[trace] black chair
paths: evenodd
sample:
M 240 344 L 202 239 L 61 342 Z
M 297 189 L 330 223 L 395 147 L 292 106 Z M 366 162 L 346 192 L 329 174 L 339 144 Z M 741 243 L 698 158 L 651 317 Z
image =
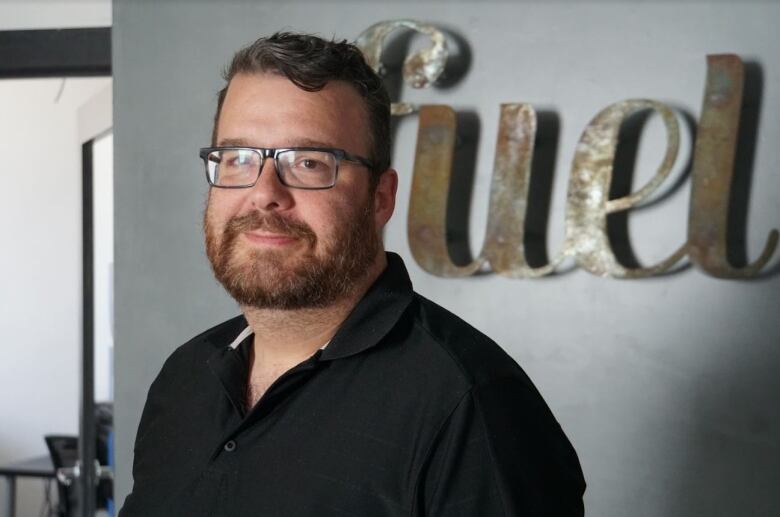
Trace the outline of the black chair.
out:
M 55 470 L 62 468 L 75 466 L 79 459 L 78 446 L 78 437 L 65 435 L 48 435 L 44 437 Z M 54 509 L 55 513 L 58 517 L 71 517 L 75 508 L 75 491 L 58 480 L 57 483 L 58 499 L 56 508 Z
M 44 437 L 55 469 L 74 467 L 79 460 L 78 437 L 70 435 L 48 435 Z M 110 464 L 108 456 L 109 446 L 108 442 L 113 424 L 113 409 L 111 403 L 99 403 L 95 405 L 96 442 L 96 458 L 101 466 Z M 58 517 L 71 517 L 74 513 L 76 506 L 76 491 L 74 485 L 66 485 L 57 479 L 58 501 L 54 514 Z M 107 508 L 108 502 L 112 497 L 114 483 L 109 479 L 101 479 L 96 489 L 96 508 Z

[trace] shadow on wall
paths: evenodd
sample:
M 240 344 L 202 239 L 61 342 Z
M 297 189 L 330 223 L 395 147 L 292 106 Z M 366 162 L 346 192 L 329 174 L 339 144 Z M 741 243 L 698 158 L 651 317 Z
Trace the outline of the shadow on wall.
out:
M 669 465 L 669 497 L 660 506 L 666 510 L 660 514 L 669 517 L 733 517 L 737 516 L 776 517 L 780 508 L 780 494 L 777 476 L 780 471 L 780 407 L 777 403 L 777 395 L 780 391 L 780 350 L 766 339 L 762 345 L 748 342 L 735 342 L 726 347 L 728 354 L 701 357 L 701 373 L 691 380 L 690 389 L 679 395 L 679 407 L 670 409 L 678 418 L 681 413 L 686 415 L 677 449 L 679 453 Z M 766 329 L 771 335 L 780 336 L 780 324 L 774 324 L 774 328 Z

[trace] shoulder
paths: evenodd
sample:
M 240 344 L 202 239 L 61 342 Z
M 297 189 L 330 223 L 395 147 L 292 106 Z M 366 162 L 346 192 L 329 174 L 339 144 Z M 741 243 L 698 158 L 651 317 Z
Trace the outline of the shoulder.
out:
M 429 453 L 419 486 L 420 493 L 433 514 L 444 513 L 455 501 L 481 501 L 472 509 L 464 502 L 461 514 L 520 515 L 538 515 L 543 508 L 545 515 L 582 515 L 582 494 L 585 486 L 576 453 L 541 395 L 519 365 L 494 341 L 449 311 L 416 294 L 410 308 L 417 333 L 426 336 L 428 347 L 440 350 L 440 370 L 457 369 L 464 390 L 448 411 Z M 500 499 L 492 496 L 497 492 L 501 494 Z
M 153 420 L 158 420 L 164 415 L 170 415 L 183 408 L 190 408 L 192 402 L 208 396 L 213 387 L 209 370 L 209 360 L 221 349 L 226 349 L 228 345 L 246 325 L 244 318 L 240 316 L 226 321 L 199 334 L 174 350 L 166 360 L 148 390 L 146 402 L 139 429 L 138 438 L 140 442 L 148 431 Z
M 512 379 L 531 390 L 536 391 L 532 383 L 518 363 L 490 338 L 453 313 L 415 292 L 414 298 L 409 308 L 412 314 L 413 324 L 431 345 L 439 349 L 443 354 L 443 360 L 458 371 L 463 381 L 471 388 L 484 387 L 501 380 Z
M 223 322 L 200 333 L 175 349 L 166 360 L 160 373 L 161 376 L 175 371 L 188 370 L 199 364 L 204 364 L 217 350 L 227 347 L 247 325 L 245 318 L 240 315 Z

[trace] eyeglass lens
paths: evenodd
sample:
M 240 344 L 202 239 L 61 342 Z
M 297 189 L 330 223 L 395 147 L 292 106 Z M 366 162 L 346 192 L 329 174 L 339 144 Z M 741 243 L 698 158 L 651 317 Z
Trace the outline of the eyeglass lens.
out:
M 334 185 L 338 163 L 334 154 L 326 151 L 308 150 L 285 150 L 277 152 L 276 157 L 277 172 L 282 183 L 287 186 L 305 188 L 318 188 L 329 187 Z M 254 184 L 260 174 L 264 159 L 260 151 L 246 149 L 212 151 L 207 158 L 209 179 L 214 185 L 230 187 L 248 186 Z

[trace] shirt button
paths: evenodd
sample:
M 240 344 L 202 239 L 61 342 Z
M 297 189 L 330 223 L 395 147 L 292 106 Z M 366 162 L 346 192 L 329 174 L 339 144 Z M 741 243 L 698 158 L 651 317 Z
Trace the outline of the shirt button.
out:
M 224 445 L 224 450 L 228 452 L 231 452 L 235 450 L 236 446 L 236 442 L 233 440 L 228 440 Z

